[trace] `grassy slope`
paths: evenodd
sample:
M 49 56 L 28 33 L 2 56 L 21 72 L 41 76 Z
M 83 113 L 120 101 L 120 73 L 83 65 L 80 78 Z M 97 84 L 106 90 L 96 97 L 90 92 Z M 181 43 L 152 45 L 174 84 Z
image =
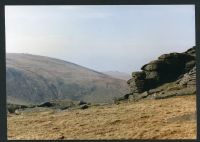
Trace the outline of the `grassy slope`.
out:
M 120 80 L 90 69 L 65 61 L 47 57 L 33 55 L 27 54 L 6 54 L 6 82 L 7 100 L 9 103 L 22 104 L 39 104 L 46 101 L 59 99 L 82 100 L 89 102 L 111 102 L 114 97 L 119 97 L 129 92 L 129 88 L 125 80 Z
M 13 115 L 8 116 L 8 140 L 15 139 L 195 139 L 196 137 L 196 120 L 195 122 L 196 99 L 194 95 L 191 96 L 186 96 L 176 97 L 160 100 L 143 100 L 135 103 L 131 102 L 117 105 L 99 106 L 95 106 L 85 110 L 81 110 L 65 111 L 57 113 L 52 110 L 48 110 L 43 112 L 31 113 L 25 113 L 17 116 Z

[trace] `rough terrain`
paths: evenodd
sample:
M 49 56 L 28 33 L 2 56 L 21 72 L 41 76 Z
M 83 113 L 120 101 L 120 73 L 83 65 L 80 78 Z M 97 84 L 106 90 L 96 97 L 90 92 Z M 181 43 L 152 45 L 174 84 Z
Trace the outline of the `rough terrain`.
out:
M 182 53 L 171 53 L 162 55 L 156 60 L 150 62 L 141 68 L 142 71 L 132 73 L 132 78 L 127 81 L 130 88 L 130 92 L 119 97 L 119 93 L 115 94 L 117 90 L 108 95 L 103 91 L 99 91 L 99 95 L 94 95 L 92 99 L 100 100 L 98 98 L 106 97 L 103 99 L 108 99 L 107 95 L 110 96 L 115 96 L 112 103 L 95 103 L 80 101 L 72 101 L 67 99 L 46 101 L 37 105 L 8 104 L 8 139 L 10 140 L 14 139 L 41 140 L 53 139 L 57 140 L 62 139 L 131 139 L 196 139 L 196 60 L 195 47 L 194 47 Z M 113 80 L 105 87 L 109 90 L 115 89 L 117 80 Z M 109 78 L 102 78 L 105 75 L 94 72 L 88 71 L 96 76 L 103 75 L 100 80 L 101 84 L 105 86 L 105 81 Z M 118 84 L 121 88 L 117 88 L 123 91 L 123 85 Z M 50 76 L 47 74 L 42 74 L 48 76 L 50 78 L 57 75 Z M 12 69 L 8 72 L 12 75 L 13 75 Z M 111 87 L 113 82 L 115 87 Z M 76 68 L 78 72 L 80 68 Z M 103 83 L 101 79 L 105 79 Z M 88 79 L 89 76 L 84 76 Z M 85 93 L 87 97 L 87 90 Z M 75 92 L 80 90 L 74 90 Z
M 158 100 L 144 100 L 137 102 L 123 102 L 117 105 L 94 106 L 84 110 L 80 109 L 69 111 L 62 111 L 58 112 L 52 109 L 48 109 L 46 108 L 40 111 L 23 112 L 17 115 L 13 114 L 8 115 L 8 140 L 17 139 L 28 139 L 36 140 L 40 139 L 44 140 L 51 139 L 57 140 L 58 139 L 196 139 L 196 115 L 195 117 L 196 99 L 194 94 L 189 96 L 181 96 Z
M 141 69 L 142 71 L 133 72 L 132 74 L 132 78 L 127 81 L 129 85 L 130 89 L 130 93 L 127 94 L 122 97 L 121 96 L 118 100 L 130 99 L 131 100 L 137 100 L 141 99 L 148 98 L 160 99 L 169 97 L 185 95 L 191 94 L 195 94 L 196 92 L 196 54 L 195 49 L 198 47 L 193 47 L 182 53 L 175 53 L 177 52 L 162 55 L 156 60 L 150 62 L 142 66 Z

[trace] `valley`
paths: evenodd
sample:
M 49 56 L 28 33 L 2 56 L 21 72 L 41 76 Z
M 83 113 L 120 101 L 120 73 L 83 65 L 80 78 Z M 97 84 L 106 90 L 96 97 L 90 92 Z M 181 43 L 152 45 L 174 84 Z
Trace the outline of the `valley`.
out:
M 7 60 L 7 100 L 8 140 L 66 140 L 106 140 L 121 139 L 125 140 L 136 139 L 196 139 L 196 81 L 196 55 L 195 51 L 196 47 L 193 47 L 184 52 L 164 54 L 146 64 L 141 67 L 141 71 L 134 71 L 130 79 L 126 80 L 117 78 L 68 62 L 47 57 L 23 54 L 8 54 Z

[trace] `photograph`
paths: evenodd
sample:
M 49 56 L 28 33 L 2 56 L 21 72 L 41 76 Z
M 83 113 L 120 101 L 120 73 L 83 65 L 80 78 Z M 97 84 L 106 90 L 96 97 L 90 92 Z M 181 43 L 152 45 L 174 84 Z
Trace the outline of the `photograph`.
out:
M 196 51 L 197 47 L 195 39 L 195 5 L 6 5 L 5 10 L 6 88 L 7 140 L 137 140 L 184 139 L 197 139 L 196 84 Z

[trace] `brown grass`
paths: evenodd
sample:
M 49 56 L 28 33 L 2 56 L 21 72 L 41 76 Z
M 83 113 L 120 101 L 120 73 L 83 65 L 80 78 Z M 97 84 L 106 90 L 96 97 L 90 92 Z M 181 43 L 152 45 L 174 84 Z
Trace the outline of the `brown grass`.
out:
M 85 110 L 79 110 L 56 112 L 49 110 L 49 111 L 34 113 L 26 113 L 19 115 L 8 115 L 8 140 L 19 139 L 34 140 L 39 139 L 43 140 L 52 139 L 118 139 L 196 139 L 196 119 L 195 121 L 196 100 L 195 96 L 191 96 L 187 96 L 177 97 L 167 99 L 159 100 L 145 100 L 133 103 L 133 102 L 118 104 L 120 105 L 100 106 L 95 106 Z

